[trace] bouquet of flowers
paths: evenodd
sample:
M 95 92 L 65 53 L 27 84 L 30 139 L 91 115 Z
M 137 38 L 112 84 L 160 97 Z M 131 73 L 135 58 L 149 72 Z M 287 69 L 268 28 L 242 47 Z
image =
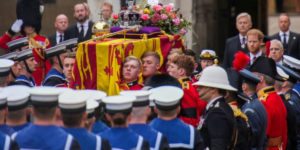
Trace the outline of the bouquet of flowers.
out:
M 168 34 L 172 34 L 170 35 L 177 34 L 181 33 L 179 34 L 185 35 L 187 31 L 191 29 L 191 27 L 192 23 L 187 20 L 187 19 L 183 17 L 183 15 L 179 13 L 179 9 L 175 10 L 172 4 L 166 5 L 159 4 L 157 5 L 152 6 L 146 4 L 146 5 L 142 6 L 142 7 L 137 5 L 133 6 L 133 9 L 141 14 L 141 18 L 140 25 L 145 26 L 151 26 L 158 27 L 162 30 L 163 30 Z M 111 19 L 113 26 L 117 26 L 120 25 L 120 20 L 121 22 L 120 15 L 118 14 L 114 14 L 112 20 Z

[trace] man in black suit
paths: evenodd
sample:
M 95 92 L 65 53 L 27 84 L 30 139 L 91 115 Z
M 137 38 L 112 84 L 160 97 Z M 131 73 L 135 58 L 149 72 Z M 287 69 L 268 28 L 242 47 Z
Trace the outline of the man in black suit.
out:
M 244 53 L 248 53 L 247 43 L 247 39 L 246 35 L 248 31 L 252 26 L 251 16 L 248 13 L 244 12 L 238 15 L 236 19 L 236 27 L 239 32 L 239 34 L 235 36 L 228 38 L 226 41 L 224 56 L 223 62 L 223 66 L 225 69 L 230 68 L 232 67 L 232 63 L 234 59 L 234 55 L 239 51 L 243 51 Z
M 286 14 L 281 14 L 279 17 L 279 25 L 280 31 L 269 38 L 274 39 L 276 39 L 282 42 L 284 49 L 284 54 L 289 55 L 296 58 L 300 59 L 300 38 L 299 34 L 298 34 L 289 30 L 290 24 L 290 20 L 288 15 Z
M 51 47 L 52 47 L 58 44 L 63 41 L 64 41 L 65 36 L 64 35 L 65 30 L 67 29 L 69 25 L 68 18 L 65 14 L 59 14 L 56 18 L 54 25 L 56 29 L 56 33 L 49 36 L 48 38 L 50 42 Z
M 94 23 L 93 22 L 89 20 L 89 12 L 87 7 L 82 3 L 77 3 L 74 7 L 74 17 L 77 21 L 77 22 L 69 26 L 69 27 L 65 32 L 65 40 L 73 38 L 78 38 L 78 42 L 86 41 L 87 40 L 91 39 L 92 35 L 92 27 Z
M 233 112 L 231 108 L 225 101 L 224 97 L 226 90 L 233 91 L 237 91 L 237 89 L 233 87 L 229 84 L 228 77 L 225 71 L 222 67 L 216 66 L 209 66 L 203 70 L 202 75 L 199 80 L 192 85 L 198 85 L 197 90 L 199 94 L 200 99 L 207 101 L 207 105 L 204 113 L 199 124 L 200 132 L 204 140 L 205 147 L 211 150 L 224 150 L 233 149 L 234 142 L 236 138 L 235 134 L 236 134 L 237 130 L 234 116 Z

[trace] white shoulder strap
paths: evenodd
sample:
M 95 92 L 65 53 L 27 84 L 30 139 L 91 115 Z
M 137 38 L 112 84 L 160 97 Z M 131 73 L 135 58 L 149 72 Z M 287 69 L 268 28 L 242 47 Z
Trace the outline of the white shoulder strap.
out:
M 136 150 L 141 150 L 142 149 L 143 141 L 143 137 L 141 136 L 138 137 L 138 142 L 136 148 Z
M 9 150 L 11 142 L 11 140 L 9 136 L 7 135 L 6 134 L 5 139 L 4 150 Z
M 101 139 L 99 135 L 96 135 L 96 150 L 100 150 L 101 148 Z
M 73 136 L 72 136 L 69 134 L 68 134 L 65 146 L 64 150 L 70 150 L 73 138 Z
M 160 145 L 162 138 L 162 133 L 160 132 L 158 132 L 155 144 L 155 146 L 153 150 L 159 150 Z M 150 149 L 152 150 L 152 148 Z

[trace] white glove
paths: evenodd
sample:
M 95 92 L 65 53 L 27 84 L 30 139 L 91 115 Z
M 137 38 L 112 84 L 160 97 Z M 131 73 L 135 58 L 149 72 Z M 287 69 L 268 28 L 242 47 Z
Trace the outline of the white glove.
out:
M 17 19 L 13 24 L 11 28 L 12 31 L 16 33 L 20 32 L 22 24 L 23 24 L 23 20 L 21 19 Z

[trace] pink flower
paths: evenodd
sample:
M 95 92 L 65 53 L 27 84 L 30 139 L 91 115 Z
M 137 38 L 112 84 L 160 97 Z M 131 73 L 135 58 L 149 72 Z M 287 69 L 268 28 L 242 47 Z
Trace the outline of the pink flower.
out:
M 114 20 L 117 20 L 118 18 L 118 14 L 114 14 L 113 17 Z
M 160 12 L 162 10 L 162 6 L 160 5 L 154 5 L 154 9 L 156 12 Z
M 168 18 L 169 17 L 165 14 L 161 14 L 161 19 L 164 20 Z
M 186 33 L 186 28 L 181 28 L 183 29 L 180 29 L 179 33 L 180 31 L 180 34 L 185 35 Z
M 147 14 L 142 14 L 142 18 L 141 16 L 142 20 L 146 20 L 145 21 L 150 19 L 149 15 Z
M 153 16 L 152 20 L 152 24 L 153 22 L 154 24 L 160 21 L 160 15 L 157 13 L 156 12 Z
M 166 13 L 172 12 L 171 11 L 173 8 L 173 6 L 169 5 L 165 5 L 164 8 L 166 9 Z
M 175 18 L 171 21 L 174 21 L 172 22 L 176 24 L 174 25 L 179 25 L 180 21 L 179 18 Z

